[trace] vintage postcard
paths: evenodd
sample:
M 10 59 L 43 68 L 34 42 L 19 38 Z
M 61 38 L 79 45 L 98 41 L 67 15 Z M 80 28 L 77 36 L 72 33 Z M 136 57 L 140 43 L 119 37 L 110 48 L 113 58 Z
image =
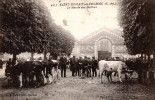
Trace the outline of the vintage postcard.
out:
M 154 26 L 155 2 L 147 0 L 0 0 L 0 100 L 147 100 L 155 100 L 155 89 L 154 82 L 155 84 L 154 56 L 154 45 L 153 34 Z

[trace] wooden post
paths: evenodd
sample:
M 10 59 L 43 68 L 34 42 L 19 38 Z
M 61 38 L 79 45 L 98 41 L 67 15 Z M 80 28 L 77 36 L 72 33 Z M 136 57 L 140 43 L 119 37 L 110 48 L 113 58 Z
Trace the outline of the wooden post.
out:
M 147 62 L 150 63 L 151 58 L 150 60 L 150 54 L 146 55 L 148 56 Z
M 144 62 L 147 62 L 146 58 L 146 54 L 144 54 Z
M 14 52 L 12 61 L 12 65 L 13 67 L 16 63 L 17 56 L 16 58 L 17 54 L 15 53 Z
M 154 84 L 154 72 L 152 71 L 150 72 L 149 73 L 149 79 L 152 85 L 153 82 Z
M 155 52 L 153 55 L 153 70 L 154 72 L 155 64 Z
M 48 60 L 47 59 L 46 55 L 47 57 L 47 53 L 45 49 L 44 51 L 44 60 Z
M 143 54 L 141 54 L 141 59 L 143 62 Z
M 33 61 L 34 59 L 34 52 L 31 52 L 31 56 L 30 60 Z

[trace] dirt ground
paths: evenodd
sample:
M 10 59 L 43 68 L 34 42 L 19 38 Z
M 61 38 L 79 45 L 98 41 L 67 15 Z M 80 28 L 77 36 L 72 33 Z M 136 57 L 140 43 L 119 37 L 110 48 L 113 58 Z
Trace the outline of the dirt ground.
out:
M 136 81 L 136 79 L 133 79 L 128 82 L 127 81 L 123 81 L 123 83 L 120 83 L 117 76 L 113 76 L 113 80 L 114 82 L 109 83 L 106 77 L 103 77 L 104 81 L 103 85 L 102 83 L 101 85 L 100 80 L 98 77 L 93 78 L 95 79 L 89 78 L 82 79 L 77 76 L 72 78 L 71 73 L 68 69 L 67 72 L 67 78 L 61 78 L 54 83 L 38 88 L 5 88 L 3 87 L 4 83 L 4 78 L 2 77 L 4 73 L 3 74 L 1 70 L 0 73 L 0 100 L 155 100 L 155 87 L 152 86 L 152 87 L 139 84 Z

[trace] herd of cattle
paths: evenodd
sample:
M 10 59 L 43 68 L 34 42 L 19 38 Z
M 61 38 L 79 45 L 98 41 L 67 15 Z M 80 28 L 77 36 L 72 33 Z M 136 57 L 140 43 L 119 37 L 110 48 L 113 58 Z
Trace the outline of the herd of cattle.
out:
M 48 60 L 46 61 L 22 61 L 17 64 L 11 68 L 11 71 L 6 76 L 10 78 L 8 82 L 8 84 L 11 84 L 18 87 L 22 87 L 33 86 L 37 87 L 44 86 L 48 81 L 49 83 L 49 76 L 53 77 L 53 75 L 52 71 L 54 71 L 57 79 L 59 75 L 58 69 L 59 67 L 59 62 L 56 60 Z M 99 72 L 98 74 L 100 77 L 102 83 L 102 77 L 104 73 L 105 72 L 106 72 L 105 76 L 106 75 L 109 81 L 111 79 L 112 82 L 112 74 L 113 72 L 118 73 L 119 81 L 122 82 L 121 75 L 121 74 L 125 74 L 125 75 L 127 79 L 127 75 L 131 75 L 129 76 L 131 77 L 133 70 L 136 71 L 142 66 L 140 65 L 145 65 L 141 62 L 137 62 L 131 61 L 129 60 L 125 62 L 121 61 L 112 61 L 100 60 L 98 63 L 98 68 Z
M 22 61 L 17 64 L 10 69 L 8 70 L 11 70 L 7 73 L 6 74 L 7 78 L 9 78 L 8 84 L 10 85 L 11 84 L 14 86 L 18 87 L 22 87 L 25 86 L 23 87 L 32 86 L 39 87 L 45 85 L 45 81 L 51 81 L 49 80 L 49 76 L 50 74 L 53 78 L 53 74 L 52 71 L 53 69 L 57 75 L 58 78 L 58 62 L 55 60 L 49 60 L 45 61 Z M 46 79 L 48 80 L 45 80 Z

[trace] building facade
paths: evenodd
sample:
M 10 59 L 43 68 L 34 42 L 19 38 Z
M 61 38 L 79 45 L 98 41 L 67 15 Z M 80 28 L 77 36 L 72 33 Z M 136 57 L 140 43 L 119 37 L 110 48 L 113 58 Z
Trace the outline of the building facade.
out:
M 99 30 L 92 33 L 78 41 L 76 41 L 72 54 L 73 55 L 77 57 L 82 56 L 82 57 L 85 56 L 91 57 L 95 56 L 98 59 L 104 59 L 108 57 L 112 57 L 127 58 L 130 56 L 127 51 L 127 49 L 125 45 L 124 44 L 124 40 L 122 36 L 123 34 L 121 30 L 115 29 L 111 29 L 103 28 Z

